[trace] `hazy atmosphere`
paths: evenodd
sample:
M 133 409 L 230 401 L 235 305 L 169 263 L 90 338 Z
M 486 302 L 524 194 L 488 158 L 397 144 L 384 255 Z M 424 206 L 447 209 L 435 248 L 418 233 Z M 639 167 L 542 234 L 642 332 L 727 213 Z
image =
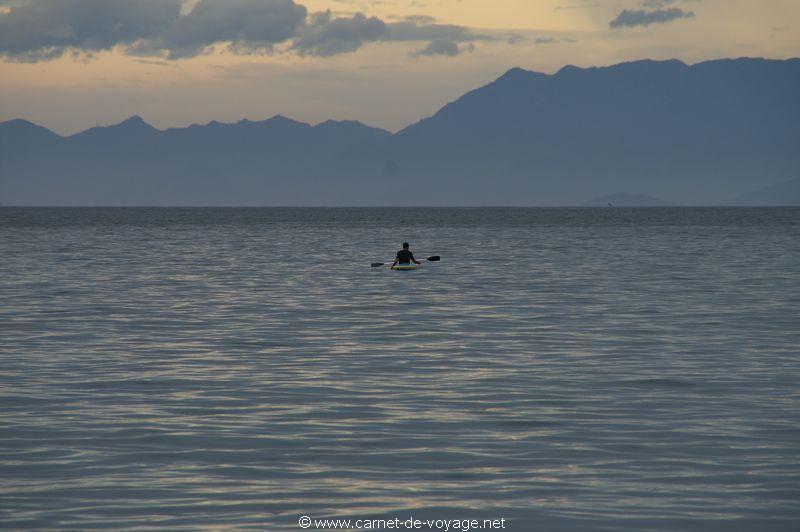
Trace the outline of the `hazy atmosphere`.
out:
M 0 0 L 0 529 L 131 531 L 148 530 L 423 530 L 443 532 L 796 532 L 800 518 L 800 0 Z
M 429 115 L 467 91 L 490 82 L 512 67 L 551 73 L 570 63 L 584 68 L 640 59 L 678 59 L 691 64 L 710 59 L 748 56 L 781 59 L 800 56 L 800 3 L 793 0 L 448 0 L 233 1 L 125 0 L 4 0 L 0 10 L 0 121 L 21 117 L 65 135 L 97 125 L 113 124 L 137 114 L 159 129 L 218 121 L 260 120 L 279 114 L 310 123 L 333 119 L 359 120 L 369 125 L 395 131 Z

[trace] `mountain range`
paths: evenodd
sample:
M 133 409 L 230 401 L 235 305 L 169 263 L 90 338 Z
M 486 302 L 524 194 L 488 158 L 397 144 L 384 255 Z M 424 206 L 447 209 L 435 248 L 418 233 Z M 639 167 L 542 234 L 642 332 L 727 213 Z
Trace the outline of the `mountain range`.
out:
M 800 60 L 726 59 L 687 65 L 679 61 L 639 61 L 592 69 L 568 66 L 551 75 L 513 68 L 491 83 L 463 95 L 434 114 L 394 134 L 353 121 L 327 121 L 314 126 L 279 116 L 262 121 L 218 122 L 160 131 L 136 116 L 112 126 L 92 128 L 69 137 L 20 119 L 0 123 L 0 204 L 13 205 L 575 205 L 619 191 L 650 196 L 685 205 L 736 203 L 737 196 L 800 176 Z

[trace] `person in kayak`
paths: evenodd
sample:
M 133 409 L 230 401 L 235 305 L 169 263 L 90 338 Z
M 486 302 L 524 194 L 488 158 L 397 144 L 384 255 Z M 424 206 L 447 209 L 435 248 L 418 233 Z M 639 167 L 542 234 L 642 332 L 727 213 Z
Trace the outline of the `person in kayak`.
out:
M 412 252 L 410 251 L 408 242 L 404 242 L 402 245 L 403 249 L 398 252 L 396 257 L 392 266 L 393 267 L 399 263 L 401 265 L 408 265 L 412 262 L 419 265 L 422 262 L 417 261 L 414 257 Z

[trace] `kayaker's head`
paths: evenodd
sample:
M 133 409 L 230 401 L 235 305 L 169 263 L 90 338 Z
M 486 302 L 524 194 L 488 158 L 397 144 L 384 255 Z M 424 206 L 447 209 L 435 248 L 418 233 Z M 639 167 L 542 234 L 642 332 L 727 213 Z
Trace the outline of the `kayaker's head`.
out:
M 402 245 L 403 249 L 407 249 L 409 248 L 409 244 L 408 242 L 404 242 Z

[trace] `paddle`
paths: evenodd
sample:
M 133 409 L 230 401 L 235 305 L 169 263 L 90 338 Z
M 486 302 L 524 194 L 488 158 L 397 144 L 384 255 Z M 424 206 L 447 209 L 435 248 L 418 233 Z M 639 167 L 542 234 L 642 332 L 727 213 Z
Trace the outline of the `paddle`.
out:
M 440 261 L 441 260 L 440 256 L 431 256 L 426 259 L 422 259 L 432 262 Z M 371 267 L 377 267 L 385 265 L 390 263 L 380 262 L 373 262 L 372 264 L 371 262 Z

